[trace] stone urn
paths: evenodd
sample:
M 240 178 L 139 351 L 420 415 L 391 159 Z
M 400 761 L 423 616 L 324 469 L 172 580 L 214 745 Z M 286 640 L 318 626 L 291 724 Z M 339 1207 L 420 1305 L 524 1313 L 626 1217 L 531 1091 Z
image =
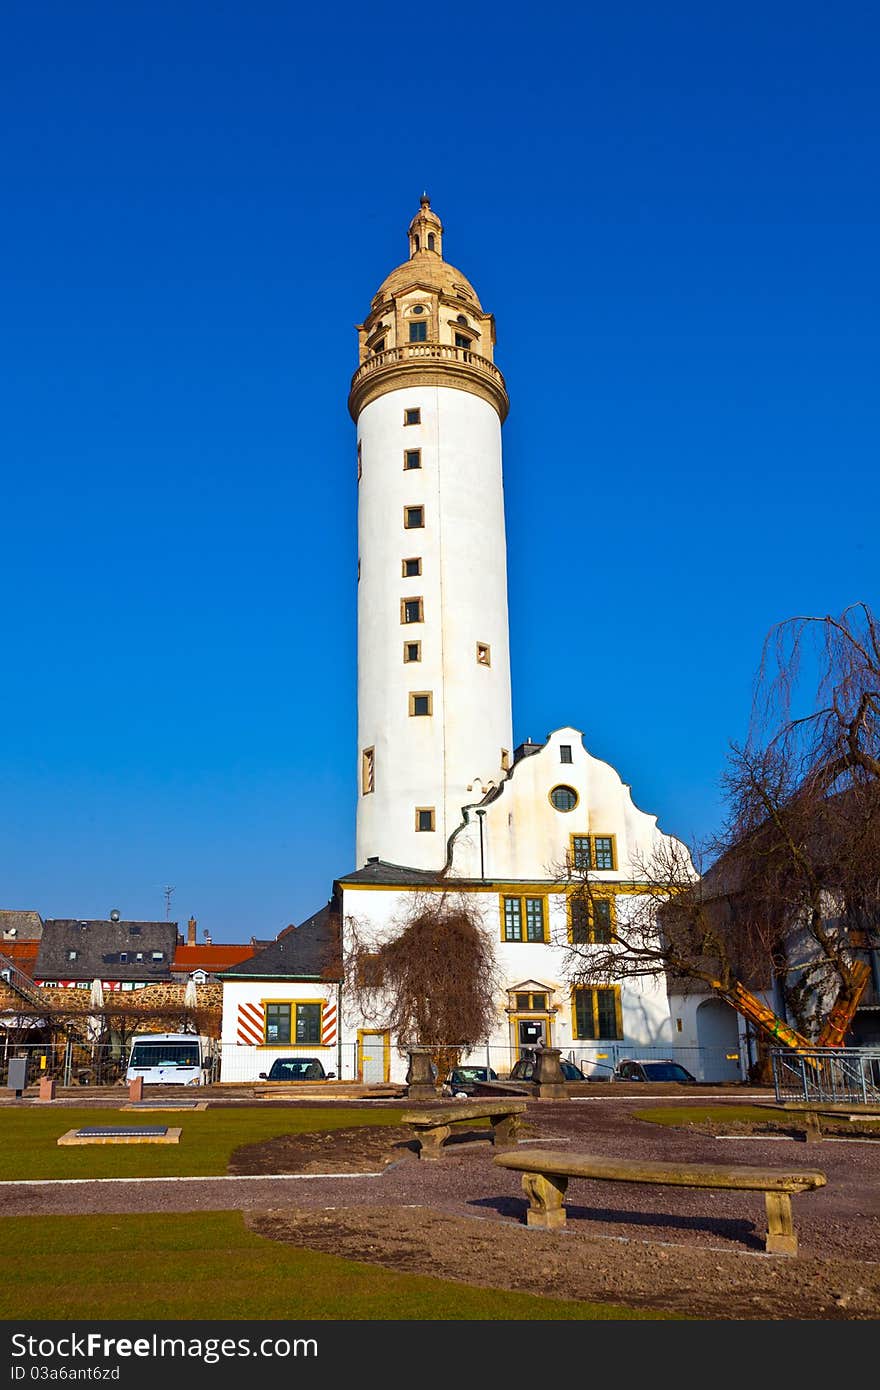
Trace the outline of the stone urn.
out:
M 540 1099 L 568 1099 L 569 1095 L 559 1063 L 561 1048 L 543 1047 L 535 1051 L 535 1071 L 533 1077 L 536 1095 Z
M 415 1046 L 407 1049 L 408 1065 L 405 1079 L 407 1084 L 407 1097 L 411 1100 L 436 1100 L 437 1090 L 431 1059 L 431 1051 L 426 1047 Z

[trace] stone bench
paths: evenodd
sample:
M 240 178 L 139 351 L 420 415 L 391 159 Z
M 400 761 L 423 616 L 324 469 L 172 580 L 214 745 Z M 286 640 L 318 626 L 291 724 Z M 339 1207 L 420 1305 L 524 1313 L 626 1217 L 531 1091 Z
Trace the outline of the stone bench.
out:
M 569 1178 L 605 1181 L 764 1192 L 768 1228 L 765 1247 L 769 1253 L 796 1255 L 797 1241 L 792 1222 L 791 1194 L 815 1189 L 826 1184 L 826 1175 L 817 1171 L 618 1159 L 590 1154 L 539 1149 L 496 1155 L 494 1164 L 523 1173 L 523 1187 L 530 1202 L 527 1225 L 559 1230 L 567 1222 L 563 1202 Z
M 437 1161 L 442 1155 L 444 1141 L 449 1137 L 453 1123 L 464 1120 L 487 1120 L 491 1125 L 494 1146 L 499 1150 L 515 1147 L 517 1142 L 517 1118 L 526 1108 L 527 1100 L 493 1096 L 482 1099 L 435 1105 L 427 1105 L 422 1108 L 404 1111 L 401 1118 L 403 1122 L 409 1124 L 416 1130 L 420 1143 L 419 1158 Z
M 802 1116 L 805 1129 L 805 1137 L 808 1142 L 822 1139 L 822 1117 L 842 1119 L 855 1123 L 861 1120 L 872 1122 L 880 1122 L 880 1103 L 788 1101 L 781 1103 L 781 1109 Z

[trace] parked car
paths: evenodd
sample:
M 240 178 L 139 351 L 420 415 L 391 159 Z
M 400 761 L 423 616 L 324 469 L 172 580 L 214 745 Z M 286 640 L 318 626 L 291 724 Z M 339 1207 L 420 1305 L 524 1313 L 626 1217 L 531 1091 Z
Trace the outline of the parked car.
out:
M 262 1071 L 259 1075 L 260 1079 L 276 1082 L 293 1082 L 329 1079 L 335 1078 L 335 1072 L 326 1072 L 320 1059 L 312 1057 L 277 1058 L 273 1063 L 268 1074 Z
M 513 1066 L 510 1073 L 509 1079 L 513 1081 L 533 1081 L 536 1064 L 534 1054 L 524 1054 Z M 560 1059 L 560 1068 L 566 1082 L 585 1082 L 589 1079 L 577 1065 L 565 1059 Z
M 683 1066 L 671 1059 L 628 1059 L 617 1063 L 611 1077 L 612 1081 L 661 1082 L 684 1084 L 697 1084 L 696 1078 Z
M 453 1093 L 463 1093 L 470 1095 L 474 1093 L 476 1086 L 480 1083 L 499 1080 L 497 1074 L 491 1067 L 481 1066 L 462 1065 L 453 1069 L 447 1079 L 447 1084 Z

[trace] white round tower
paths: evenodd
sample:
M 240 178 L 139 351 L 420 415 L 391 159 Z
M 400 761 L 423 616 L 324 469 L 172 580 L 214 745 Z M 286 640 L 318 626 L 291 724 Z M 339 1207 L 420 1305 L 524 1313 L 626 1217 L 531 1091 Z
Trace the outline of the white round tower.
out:
M 410 257 L 381 284 L 359 333 L 360 365 L 352 380 L 348 407 L 357 425 L 358 490 L 358 800 L 356 854 L 358 868 L 372 857 L 403 865 L 440 870 L 446 862 L 448 838 L 462 820 L 461 807 L 478 800 L 505 771 L 513 755 L 501 431 L 509 404 L 504 379 L 494 362 L 494 318 L 483 310 L 472 286 L 442 255 L 442 225 L 425 194 L 409 229 Z

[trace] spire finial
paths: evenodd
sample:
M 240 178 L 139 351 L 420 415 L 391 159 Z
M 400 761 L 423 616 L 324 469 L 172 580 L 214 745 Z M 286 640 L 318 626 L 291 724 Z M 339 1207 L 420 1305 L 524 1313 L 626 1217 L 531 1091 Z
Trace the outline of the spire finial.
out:
M 430 199 L 426 191 L 423 191 L 420 199 L 420 203 L 422 207 L 430 207 Z

